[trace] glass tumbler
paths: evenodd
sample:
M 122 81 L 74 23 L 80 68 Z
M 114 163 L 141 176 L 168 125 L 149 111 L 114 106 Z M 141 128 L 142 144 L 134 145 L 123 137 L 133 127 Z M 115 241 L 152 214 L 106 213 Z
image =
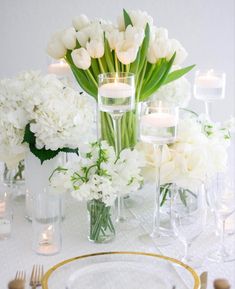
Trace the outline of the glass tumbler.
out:
M 33 202 L 33 217 L 32 221 L 33 229 L 33 249 L 37 254 L 42 255 L 53 255 L 59 253 L 61 249 L 61 213 L 61 197 L 58 195 L 52 194 L 46 189 L 39 194 L 34 197 Z

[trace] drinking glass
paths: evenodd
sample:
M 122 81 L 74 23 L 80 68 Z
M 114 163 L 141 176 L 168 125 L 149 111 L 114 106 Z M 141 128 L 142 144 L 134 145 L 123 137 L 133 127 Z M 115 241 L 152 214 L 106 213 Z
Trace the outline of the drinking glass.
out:
M 37 254 L 44 255 L 53 255 L 59 252 L 61 248 L 61 231 L 60 227 L 61 221 L 61 199 L 59 195 L 53 194 L 48 191 L 48 189 L 45 189 L 40 193 L 33 197 L 33 217 L 32 221 L 33 229 L 33 249 Z
M 176 191 L 172 203 L 172 224 L 175 234 L 184 245 L 185 249 L 184 255 L 182 261 L 193 266 L 196 266 L 198 261 L 193 256 L 189 256 L 188 252 L 192 244 L 204 230 L 206 223 L 206 202 L 204 193 L 204 189 L 203 185 L 201 185 L 194 189 L 184 189 L 182 188 Z
M 134 74 L 130 73 L 118 73 L 105 73 L 98 76 L 99 81 L 98 96 L 98 105 L 100 111 L 109 113 L 112 119 L 114 131 L 115 150 L 117 158 L 119 156 L 121 149 L 121 121 L 122 117 L 125 113 L 130 111 L 135 108 L 135 81 Z M 123 196 L 120 194 L 124 192 L 119 192 L 117 200 L 117 217 L 116 221 L 120 224 L 126 222 L 126 217 L 124 213 L 124 203 Z
M 210 253 L 208 257 L 211 261 L 220 262 L 227 262 L 235 260 L 235 256 L 233 248 L 226 248 L 225 243 L 225 229 L 226 221 L 235 211 L 235 194 L 234 181 L 225 176 L 218 176 L 215 181 L 215 184 L 212 189 L 208 191 L 208 200 L 210 207 L 212 207 L 214 211 L 218 221 L 220 224 L 219 229 L 220 227 L 220 242 L 219 249 Z
M 11 234 L 12 229 L 12 225 L 13 215 L 11 204 L 11 196 L 8 190 L 10 189 L 7 186 L 0 184 L 0 240 L 4 240 L 9 238 Z
M 170 106 L 168 104 L 161 101 L 150 101 L 142 104 L 140 120 L 140 140 L 147 143 L 153 144 L 154 148 L 155 156 L 159 150 L 160 157 L 158 165 L 158 172 L 156 178 L 156 190 L 154 208 L 153 228 L 150 235 L 156 242 L 158 246 L 167 245 L 171 240 L 168 235 L 160 232 L 160 196 L 161 176 L 161 172 L 162 150 L 164 144 L 169 144 L 173 143 L 176 139 L 177 134 L 178 114 L 178 108 Z
M 226 76 L 224 72 L 218 72 L 211 69 L 206 71 L 200 70 L 196 71 L 194 83 L 194 94 L 195 98 L 204 101 L 205 106 L 205 110 L 207 118 L 210 120 L 210 106 L 211 102 L 221 99 L 223 99 L 225 95 L 225 84 Z

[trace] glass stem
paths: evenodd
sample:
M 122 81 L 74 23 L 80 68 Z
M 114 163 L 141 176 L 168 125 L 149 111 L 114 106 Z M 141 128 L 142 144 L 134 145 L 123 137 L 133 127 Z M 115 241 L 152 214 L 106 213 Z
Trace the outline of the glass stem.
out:
M 210 103 L 206 101 L 205 102 L 205 111 L 207 119 L 208 120 L 212 119 L 210 117 Z
M 225 241 L 225 228 L 226 222 L 224 218 L 222 221 L 221 231 L 220 242 L 220 249 L 222 256 L 225 256 L 226 255 L 225 244 L 224 245 Z
M 157 148 L 159 148 L 160 152 L 160 157 L 158 166 L 158 170 L 156 178 L 156 190 L 154 206 L 154 213 L 153 226 L 153 230 L 152 235 L 156 236 L 157 238 L 160 234 L 160 187 L 161 183 L 160 179 L 161 175 L 161 171 L 162 153 L 163 145 L 156 146 L 158 145 L 154 144 L 154 153 L 156 157 L 157 152 Z
M 122 114 L 112 114 L 112 118 L 114 130 L 114 134 L 115 148 L 116 157 L 118 158 L 121 151 L 121 122 Z M 124 206 L 124 200 L 122 195 L 120 194 L 123 192 L 119 192 L 117 199 L 117 220 L 115 221 L 120 222 L 125 221 Z
M 189 258 L 188 254 L 189 250 L 189 248 L 190 248 L 192 243 L 185 242 L 184 245 L 184 254 L 183 261 L 187 261 Z

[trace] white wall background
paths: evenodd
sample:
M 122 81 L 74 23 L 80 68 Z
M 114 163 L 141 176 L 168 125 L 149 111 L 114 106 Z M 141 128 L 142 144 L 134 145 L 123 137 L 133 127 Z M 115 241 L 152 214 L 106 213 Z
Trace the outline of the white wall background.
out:
M 179 39 L 190 54 L 185 64 L 189 64 L 196 63 L 198 68 L 212 68 L 225 71 L 227 74 L 227 79 L 226 100 L 219 102 L 213 106 L 214 119 L 223 119 L 234 113 L 235 93 L 235 83 L 234 79 L 235 69 L 235 0 L 129 0 L 33 0 L 0 0 L 0 33 L 1 37 L 0 46 L 0 77 L 13 76 L 19 71 L 27 69 L 41 69 L 46 71 L 47 63 L 47 57 L 45 52 L 45 48 L 50 35 L 55 30 L 69 26 L 73 17 L 82 13 L 84 13 L 92 17 L 99 17 L 112 20 L 115 20 L 118 14 L 122 12 L 122 8 L 131 9 L 138 9 L 145 10 L 153 16 L 157 26 L 163 26 L 168 28 L 171 37 Z M 192 107 L 199 111 L 203 108 L 202 103 L 192 99 Z M 193 72 L 188 76 L 192 81 Z

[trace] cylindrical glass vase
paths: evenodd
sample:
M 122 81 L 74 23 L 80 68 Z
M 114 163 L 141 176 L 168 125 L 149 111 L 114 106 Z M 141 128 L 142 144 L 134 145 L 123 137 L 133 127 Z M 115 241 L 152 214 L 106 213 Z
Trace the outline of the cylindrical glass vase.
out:
M 113 240 L 115 236 L 115 229 L 113 224 L 112 215 L 112 207 L 107 205 L 103 202 L 99 200 L 95 200 L 88 201 L 87 205 L 89 220 L 89 240 L 96 243 L 104 243 L 109 242 Z
M 56 254 L 60 251 L 61 247 L 61 231 L 60 227 L 61 221 L 61 200 L 59 195 L 51 194 L 45 188 L 43 191 L 34 197 L 33 202 L 33 217 L 32 221 L 33 227 L 33 249 L 37 254 L 42 255 L 52 255 Z

